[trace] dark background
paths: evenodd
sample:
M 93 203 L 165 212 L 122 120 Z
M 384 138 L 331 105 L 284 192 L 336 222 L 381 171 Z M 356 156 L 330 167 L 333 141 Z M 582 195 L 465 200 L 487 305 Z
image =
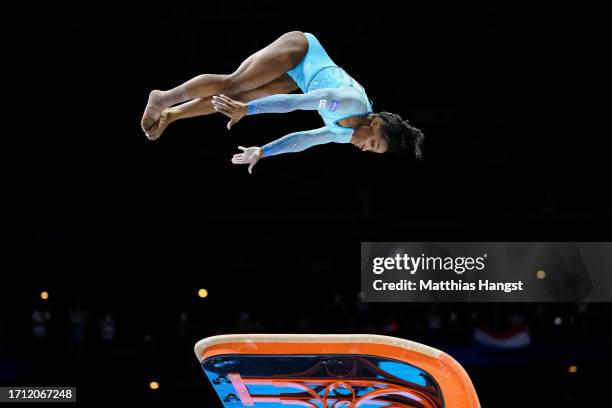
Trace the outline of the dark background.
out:
M 17 227 L 7 251 L 15 261 L 2 276 L 0 320 L 2 384 L 78 384 L 81 402 L 112 397 L 111 389 L 136 401 L 178 400 L 214 404 L 191 352 L 194 341 L 211 334 L 238 332 L 372 332 L 414 339 L 451 351 L 471 373 L 483 406 L 538 405 L 583 406 L 585 399 L 599 399 L 597 378 L 610 356 L 596 353 L 610 340 L 609 304 L 595 305 L 579 315 L 580 305 L 507 305 L 494 309 L 489 305 L 377 305 L 364 311 L 357 298 L 359 241 L 546 240 L 607 240 L 610 226 L 604 134 L 590 130 L 583 111 L 595 115 L 581 94 L 594 83 L 589 53 L 595 42 L 576 27 L 579 12 L 489 1 L 466 4 L 379 2 L 368 5 L 334 2 L 318 4 L 259 2 L 124 4 L 39 5 L 7 13 L 4 19 L 19 22 L 6 47 L 14 54 L 15 82 L 23 98 L 11 119 L 20 155 L 9 154 L 18 207 L 9 214 Z M 410 157 L 361 153 L 350 145 L 328 145 L 260 161 L 252 176 L 229 160 L 238 145 L 260 145 L 292 131 L 320 127 L 320 119 L 313 111 L 245 118 L 228 133 L 224 116 L 215 115 L 176 123 L 155 143 L 144 138 L 139 123 L 150 89 L 168 89 L 200 73 L 230 73 L 246 57 L 292 29 L 315 33 L 334 60 L 365 86 L 376 110 L 398 112 L 426 133 L 425 161 L 417 164 Z M 472 340 L 473 329 L 495 316 L 519 313 L 535 330 L 532 345 L 517 353 L 485 351 Z M 51 313 L 48 336 L 37 342 L 32 333 L 32 312 L 42 307 Z M 80 303 L 87 312 L 87 336 L 76 342 L 68 315 Z M 98 320 L 110 311 L 116 323 L 116 339 L 101 345 Z M 425 328 L 438 314 L 447 319 L 457 312 L 457 327 L 440 331 Z M 210 299 L 203 300 L 194 295 L 200 286 L 210 289 Z M 574 314 L 574 324 L 556 326 L 550 322 L 562 314 L 565 323 Z M 153 377 L 163 386 L 155 394 L 146 387 Z M 49 301 L 38 304 L 41 290 L 49 290 Z M 188 329 L 179 328 L 180 313 L 187 315 Z M 566 371 L 571 363 L 580 366 L 575 376 Z

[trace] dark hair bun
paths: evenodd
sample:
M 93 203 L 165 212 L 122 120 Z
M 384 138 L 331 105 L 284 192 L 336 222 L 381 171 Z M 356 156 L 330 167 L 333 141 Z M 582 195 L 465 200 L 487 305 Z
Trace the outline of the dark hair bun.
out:
M 413 146 L 416 159 L 419 160 L 423 160 L 423 145 L 425 136 L 422 131 L 415 127 L 411 126 L 408 120 L 404 120 L 403 123 L 407 137 L 405 139 L 409 139 L 409 144 Z
M 404 120 L 397 114 L 386 112 L 382 112 L 377 115 L 383 122 L 382 128 L 389 146 L 389 151 L 400 153 L 404 153 L 413 150 L 417 160 L 423 160 L 423 145 L 425 137 L 421 130 L 410 125 L 409 120 Z

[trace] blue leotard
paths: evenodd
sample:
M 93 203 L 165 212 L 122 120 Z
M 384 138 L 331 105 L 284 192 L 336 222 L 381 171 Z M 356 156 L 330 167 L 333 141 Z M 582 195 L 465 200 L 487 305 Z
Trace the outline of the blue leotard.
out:
M 277 140 L 263 146 L 264 155 L 268 156 L 292 152 L 299 152 L 315 145 L 333 142 L 340 143 L 349 143 L 354 130 L 341 126 L 336 122 L 349 117 L 359 115 L 366 115 L 372 113 L 372 105 L 361 85 L 333 62 L 314 35 L 305 33 L 309 43 L 309 48 L 303 60 L 288 73 L 304 93 L 300 94 L 285 94 L 273 95 L 252 101 L 247 104 L 249 114 L 272 113 L 284 113 L 296 110 L 317 110 L 325 125 L 321 128 L 305 131 L 291 133 Z

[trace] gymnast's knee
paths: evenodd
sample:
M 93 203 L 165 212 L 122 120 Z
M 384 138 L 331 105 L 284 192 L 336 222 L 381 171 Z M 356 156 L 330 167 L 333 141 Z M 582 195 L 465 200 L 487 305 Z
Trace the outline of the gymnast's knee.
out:
M 300 31 L 289 31 L 291 32 L 286 32 L 283 36 L 295 41 L 299 43 L 300 42 L 304 42 L 304 40 L 307 44 L 307 40 L 305 35 L 304 32 Z
M 233 73 L 228 75 L 223 75 L 220 82 L 220 93 L 228 95 L 236 95 L 241 93 L 245 91 L 244 85 L 237 74 Z

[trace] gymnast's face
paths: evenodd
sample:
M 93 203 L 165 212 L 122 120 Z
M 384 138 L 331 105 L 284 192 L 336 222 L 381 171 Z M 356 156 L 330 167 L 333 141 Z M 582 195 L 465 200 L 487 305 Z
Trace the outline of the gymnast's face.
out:
M 360 126 L 354 130 L 351 140 L 351 143 L 363 151 L 368 151 L 378 153 L 382 153 L 386 152 L 388 148 L 388 144 L 381 127 L 382 123 L 380 119 L 376 118 L 368 125 Z

